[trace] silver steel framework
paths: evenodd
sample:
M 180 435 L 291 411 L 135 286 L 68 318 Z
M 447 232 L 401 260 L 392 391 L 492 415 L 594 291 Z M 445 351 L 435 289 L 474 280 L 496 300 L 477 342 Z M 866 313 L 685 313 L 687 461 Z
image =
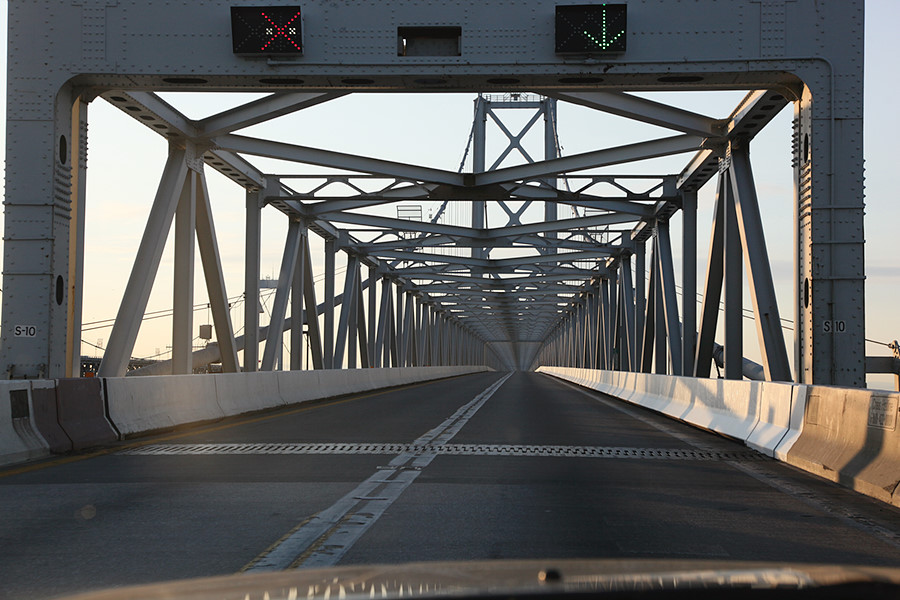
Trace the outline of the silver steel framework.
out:
M 129 360 L 166 238 L 174 223 L 176 251 L 172 361 L 155 372 L 185 373 L 198 361 L 221 360 L 225 370 L 239 370 L 238 352 L 243 350 L 243 370 L 273 369 L 286 330 L 295 350 L 302 348 L 305 323 L 314 368 L 480 363 L 506 370 L 554 364 L 707 376 L 715 353 L 724 354 L 725 377 L 738 378 L 745 372 L 741 334 L 742 262 L 746 267 L 766 379 L 859 386 L 865 385 L 862 157 L 863 1 L 767 0 L 629 1 L 627 51 L 613 55 L 556 55 L 553 42 L 555 3 L 525 0 L 497 7 L 483 2 L 395 1 L 301 2 L 306 40 L 303 56 L 284 59 L 238 57 L 230 52 L 229 2 L 43 1 L 10 0 L 7 168 L 2 331 L 2 367 L 6 377 L 56 377 L 74 374 L 79 365 L 88 103 L 99 96 L 170 140 L 168 160 L 99 374 L 122 375 Z M 483 91 L 476 101 L 471 172 L 457 172 L 408 164 L 249 137 L 236 131 L 355 92 Z M 793 104 L 796 240 L 794 373 L 784 346 L 749 157 L 749 144 L 757 132 L 788 104 Z M 247 190 L 245 298 L 259 296 L 260 211 L 273 207 L 290 221 L 269 328 L 261 328 L 254 310 L 246 311 L 244 337 L 234 339 L 205 178 L 206 169 L 216 169 Z M 558 102 L 571 103 L 669 129 L 670 136 L 568 156 L 558 154 L 555 117 Z M 678 298 L 669 219 L 682 212 L 682 298 L 695 298 L 697 190 L 718 174 L 718 192 L 701 311 Z M 715 119 L 629 94 L 634 91 L 736 89 L 750 91 L 727 119 Z M 156 91 L 266 90 L 268 97 L 192 122 L 158 96 Z M 220 345 L 198 355 L 190 352 L 195 235 Z M 378 215 L 371 208 L 411 201 L 463 202 L 472 209 L 469 223 L 426 222 Z M 413 57 L 397 51 L 398 27 L 459 27 L 459 56 L 437 51 Z M 261 172 L 251 157 L 265 157 L 341 170 L 324 185 L 306 186 L 312 179 Z M 682 171 L 639 178 L 610 174 L 610 167 L 676 154 L 690 154 Z M 316 299 L 309 234 L 324 237 L 324 298 Z M 509 142 L 499 156 L 486 156 L 487 125 L 496 125 Z M 543 122 L 543 158 L 532 157 L 522 137 Z M 517 133 L 501 117 L 507 108 L 533 111 L 525 128 Z M 346 253 L 347 271 L 339 294 L 334 270 L 337 252 Z M 715 344 L 719 301 L 724 296 L 724 351 Z M 328 186 L 337 181 L 356 192 L 332 196 Z M 299 369 L 301 352 L 293 351 L 290 367 Z

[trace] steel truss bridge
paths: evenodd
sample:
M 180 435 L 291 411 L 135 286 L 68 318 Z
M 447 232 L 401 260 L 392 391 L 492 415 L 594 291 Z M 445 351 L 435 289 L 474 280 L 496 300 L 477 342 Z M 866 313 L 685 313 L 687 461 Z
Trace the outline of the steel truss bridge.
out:
M 476 1 L 442 5 L 422 0 L 340 3 L 310 0 L 297 7 L 304 37 L 290 54 L 235 52 L 229 2 L 11 2 L 1 368 L 7 378 L 55 378 L 79 374 L 80 362 L 88 104 L 101 98 L 169 140 L 169 155 L 99 372 L 104 377 L 124 376 L 170 229 L 175 240 L 172 360 L 149 368 L 159 374 L 191 373 L 193 365 L 221 361 L 224 371 L 274 370 L 285 331 L 295 349 L 302 348 L 305 324 L 314 369 L 481 364 L 504 370 L 565 366 L 709 377 L 714 355 L 719 355 L 726 377 L 865 387 L 862 141 L 863 3 L 766 0 L 627 3 L 627 24 L 601 45 L 561 45 L 561 37 L 598 24 L 590 17 L 565 35 L 555 3 L 525 0 L 497 10 Z M 320 149 L 243 135 L 245 128 L 351 94 L 478 92 L 471 143 L 472 168 L 460 172 Z M 240 338 L 231 321 L 206 175 L 214 169 L 246 190 L 245 298 L 259 296 L 261 212 L 279 210 L 289 222 L 270 325 L 260 328 L 257 312 L 248 309 Z M 749 153 L 753 137 L 788 104 L 793 111 L 794 222 L 795 226 L 794 306 L 778 308 Z M 570 103 L 668 129 L 664 137 L 562 157 L 556 141 L 557 104 Z M 160 97 L 165 91 L 264 91 L 267 96 L 201 120 L 191 120 Z M 744 90 L 747 96 L 723 120 L 634 95 L 633 91 Z M 196 238 L 219 344 L 196 354 L 191 347 Z M 697 194 L 713 180 L 716 190 L 707 273 L 697 273 Z M 466 203 L 469 222 L 404 218 L 393 205 L 423 202 Z M 744 360 L 741 319 L 743 286 L 749 287 L 762 361 L 755 369 Z M 624 176 L 635 163 L 673 155 L 684 156 L 683 169 L 644 176 Z M 316 295 L 310 235 L 324 239 L 324 293 Z M 260 157 L 301 165 L 299 176 L 267 172 L 253 163 Z M 497 156 L 488 156 L 487 123 L 498 126 L 509 142 Z M 543 156 L 532 156 L 521 140 L 531 128 L 543 129 Z M 503 116 L 514 110 L 529 112 L 525 129 L 510 128 Z M 786 347 L 780 321 L 785 313 L 795 320 L 793 348 Z M 682 240 L 672 240 L 668 221 L 681 212 Z M 346 253 L 347 270 L 341 286 L 335 267 L 337 253 Z M 677 299 L 676 273 L 686 298 L 703 297 L 702 307 Z M 724 347 L 715 343 L 722 300 Z M 303 352 L 293 351 L 290 369 L 300 369 Z M 522 164 L 503 163 L 518 154 Z

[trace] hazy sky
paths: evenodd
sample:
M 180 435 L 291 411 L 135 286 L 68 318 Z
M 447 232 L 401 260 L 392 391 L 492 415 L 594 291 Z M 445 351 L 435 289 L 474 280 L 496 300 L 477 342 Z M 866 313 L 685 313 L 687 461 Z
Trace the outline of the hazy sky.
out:
M 166 157 L 166 145 L 161 137 L 97 99 L 90 107 L 88 198 L 84 322 L 89 323 L 114 318 Z M 351 96 L 246 131 L 262 137 L 456 170 L 464 152 L 472 120 L 472 94 L 444 96 Z M 867 338 L 886 342 L 900 337 L 900 320 L 895 309 L 900 280 L 896 230 L 900 215 L 896 187 L 888 181 L 896 167 L 894 144 L 900 130 L 895 102 L 897 68 L 893 50 L 896 25 L 900 20 L 900 0 L 870 0 L 866 2 L 866 188 Z M 751 151 L 782 316 L 793 319 L 792 174 L 790 166 L 790 111 L 787 107 L 753 143 Z M 637 124 L 561 103 L 559 110 L 559 140 L 565 155 L 672 134 L 665 130 Z M 243 190 L 210 171 L 209 180 L 229 296 L 239 297 L 243 290 Z M 743 93 L 669 94 L 654 96 L 714 117 L 725 117 Z M 272 209 L 264 211 L 263 273 L 276 277 L 287 223 L 281 214 Z M 253 97 L 249 95 L 220 95 L 198 102 L 196 95 L 166 95 L 168 100 L 196 119 Z M 171 344 L 170 319 L 146 321 L 135 349 L 135 356 L 149 356 Z M 171 239 L 147 311 L 165 310 L 171 307 Z M 699 258 L 701 274 L 705 268 L 712 190 L 709 185 L 701 194 Z M 657 173 L 677 173 L 688 159 L 684 156 L 647 162 L 645 169 Z M 84 340 L 104 346 L 111 329 L 87 325 Z M 748 321 L 746 355 L 758 356 L 752 323 Z M 195 302 L 206 303 L 201 270 L 198 260 Z M 254 161 L 265 169 L 297 172 L 273 161 Z M 236 329 L 243 323 L 243 305 L 231 313 Z M 888 348 L 867 343 L 867 354 L 887 354 Z M 197 325 L 209 322 L 206 311 L 196 313 Z M 6 1 L 2 5 L 4 47 L 6 26 Z M 90 355 L 98 351 L 85 344 L 81 352 Z M 497 148 L 497 136 L 491 138 L 490 151 Z M 877 383 L 890 386 L 890 381 L 880 377 Z M 0 125 L 5 128 L 5 102 Z M 509 115 L 512 124 L 524 117 Z

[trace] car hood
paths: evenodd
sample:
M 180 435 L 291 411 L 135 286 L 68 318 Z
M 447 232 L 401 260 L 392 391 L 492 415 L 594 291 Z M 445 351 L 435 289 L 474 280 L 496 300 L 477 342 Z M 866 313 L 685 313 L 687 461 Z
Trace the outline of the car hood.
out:
M 359 600 L 417 598 L 481 598 L 566 597 L 607 595 L 611 597 L 705 597 L 704 592 L 732 591 L 728 597 L 765 597 L 768 590 L 778 591 L 781 597 L 807 597 L 803 592 L 830 590 L 848 592 L 847 598 L 867 593 L 867 598 L 900 597 L 900 569 L 883 567 L 706 561 L 638 560 L 568 560 L 512 560 L 353 566 L 207 578 L 115 589 L 66 597 L 66 600 L 255 600 Z

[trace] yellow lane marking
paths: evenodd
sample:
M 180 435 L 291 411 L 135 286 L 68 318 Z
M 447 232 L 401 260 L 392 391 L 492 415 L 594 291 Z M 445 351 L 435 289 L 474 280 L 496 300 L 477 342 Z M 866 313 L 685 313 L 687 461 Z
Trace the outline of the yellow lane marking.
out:
M 66 456 L 38 463 L 31 464 L 4 470 L 0 469 L 0 478 L 4 478 L 99 457 L 129 449 L 181 438 L 215 432 L 317 409 L 329 407 L 398 391 L 411 389 L 466 376 L 465 375 L 429 381 L 377 391 L 330 402 L 301 407 L 284 412 L 278 411 L 274 413 L 247 419 L 242 419 L 235 422 L 204 427 L 143 440 L 101 449 L 81 455 Z

